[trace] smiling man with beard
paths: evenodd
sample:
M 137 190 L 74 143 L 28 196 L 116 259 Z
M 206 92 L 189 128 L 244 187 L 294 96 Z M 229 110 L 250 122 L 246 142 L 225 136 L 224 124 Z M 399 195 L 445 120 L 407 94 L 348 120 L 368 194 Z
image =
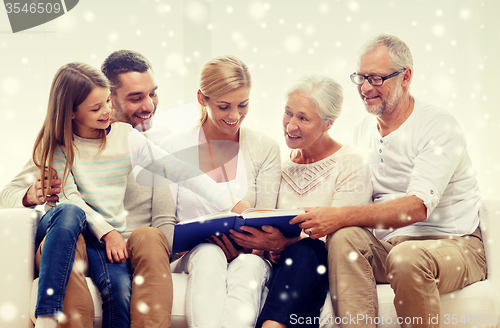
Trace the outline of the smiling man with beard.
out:
M 131 124 L 134 128 L 145 131 L 151 128 L 152 124 L 152 118 L 155 113 L 158 103 L 157 91 L 158 87 L 155 82 L 152 67 L 148 60 L 140 54 L 136 52 L 128 50 L 121 50 L 111 53 L 101 66 L 102 71 L 110 81 L 111 85 L 110 89 L 111 93 L 111 106 L 114 111 L 114 117 L 116 120 Z
M 356 128 L 354 136 L 355 145 L 367 155 L 373 189 L 373 204 L 365 206 L 315 208 L 293 219 L 291 223 L 299 222 L 302 229 L 315 232 L 309 237 L 317 238 L 328 235 L 327 241 L 330 290 L 335 313 L 339 318 L 355 316 L 367 319 L 361 322 L 342 322 L 343 327 L 375 327 L 378 313 L 376 283 L 390 283 L 395 293 L 394 303 L 398 317 L 404 318 L 402 327 L 439 327 L 427 319 L 440 315 L 440 294 L 449 293 L 486 277 L 486 266 L 479 222 L 480 192 L 467 150 L 467 143 L 457 121 L 448 112 L 413 97 L 409 92 L 413 71 L 413 61 L 409 48 L 403 41 L 391 35 L 380 35 L 367 42 L 360 52 L 357 71 L 350 76 L 367 110 L 371 114 Z

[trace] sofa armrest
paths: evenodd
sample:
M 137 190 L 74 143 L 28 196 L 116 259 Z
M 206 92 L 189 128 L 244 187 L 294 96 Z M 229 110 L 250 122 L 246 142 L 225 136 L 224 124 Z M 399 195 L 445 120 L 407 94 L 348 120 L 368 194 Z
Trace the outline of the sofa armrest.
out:
M 500 306 L 500 199 L 484 199 L 480 211 L 481 225 L 480 223 L 487 263 L 487 279 L 492 285 L 491 293 L 496 294 L 497 302 L 497 306 Z M 500 321 L 497 327 L 500 328 Z
M 2 270 L 0 270 L 0 326 L 4 328 L 17 328 L 32 327 L 29 315 L 29 302 L 32 282 L 34 278 L 34 238 L 38 222 L 41 215 L 39 211 L 31 209 L 0 209 L 0 262 L 2 265 Z
M 488 275 L 488 280 L 492 280 L 500 289 L 500 213 L 500 199 L 484 199 L 480 212 L 481 224 L 480 224 L 487 261 Z M 485 215 L 487 219 L 484 219 Z

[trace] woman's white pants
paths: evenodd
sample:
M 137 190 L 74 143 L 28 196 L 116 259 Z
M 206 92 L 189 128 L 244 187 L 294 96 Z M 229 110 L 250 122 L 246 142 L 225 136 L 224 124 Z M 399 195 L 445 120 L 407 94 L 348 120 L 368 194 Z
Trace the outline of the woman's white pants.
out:
M 197 246 L 179 259 L 170 264 L 173 273 L 180 273 L 184 272 L 189 274 L 186 295 L 186 313 L 189 327 L 194 328 L 247 328 L 254 328 L 261 306 L 261 298 L 262 292 L 271 274 L 271 266 L 265 259 L 253 254 L 241 254 L 228 264 L 225 256 L 221 248 L 213 244 L 205 243 Z

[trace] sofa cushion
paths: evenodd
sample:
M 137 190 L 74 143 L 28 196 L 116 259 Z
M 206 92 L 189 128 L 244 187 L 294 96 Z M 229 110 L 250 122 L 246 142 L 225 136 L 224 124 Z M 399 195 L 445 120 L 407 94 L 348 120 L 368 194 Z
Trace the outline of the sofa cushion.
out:
M 173 328 L 188 328 L 185 315 L 185 294 L 188 276 L 187 274 L 176 274 L 172 274 L 174 289 L 174 302 L 172 308 L 172 316 L 171 320 Z M 87 282 L 94 304 L 95 313 L 94 324 L 94 328 L 101 328 L 102 324 L 102 304 L 99 292 L 96 285 L 92 282 L 91 278 L 87 278 Z M 30 308 L 30 318 L 34 324 L 36 320 L 34 314 L 35 312 L 38 289 L 38 277 L 33 282 L 31 287 Z
M 90 278 L 87 278 L 87 282 L 94 304 L 95 317 L 94 318 L 94 328 L 101 328 L 102 324 L 102 304 L 99 292 L 97 288 Z M 38 284 L 39 278 L 37 278 L 33 281 L 31 289 L 30 306 L 30 317 L 33 323 L 36 323 L 35 313 L 38 291 Z
M 485 281 L 477 282 L 457 291 L 447 294 L 441 295 L 441 318 L 444 319 L 445 323 L 440 327 L 473 327 L 492 328 L 496 327 L 499 321 L 500 311 L 500 306 L 498 296 L 491 292 L 494 287 L 491 281 Z M 394 293 L 389 284 L 378 284 L 377 290 L 379 305 L 379 317 L 373 320 L 379 320 L 379 328 L 398 328 L 396 311 L 393 303 L 394 297 Z M 338 327 L 335 322 L 331 300 L 329 294 L 321 313 L 321 324 L 320 328 L 331 328 Z

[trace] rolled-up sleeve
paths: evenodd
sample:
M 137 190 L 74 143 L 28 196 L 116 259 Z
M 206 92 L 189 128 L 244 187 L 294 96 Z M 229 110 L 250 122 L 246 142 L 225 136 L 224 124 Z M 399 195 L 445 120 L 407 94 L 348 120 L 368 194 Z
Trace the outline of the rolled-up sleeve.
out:
M 421 137 L 416 145 L 417 149 L 409 185 L 406 192 L 407 196 L 414 195 L 422 200 L 427 209 L 427 218 L 439 203 L 442 196 L 466 151 L 466 143 L 464 135 L 457 122 L 453 117 L 447 115 L 443 115 L 436 118 L 433 122 L 422 128 L 420 135 Z

